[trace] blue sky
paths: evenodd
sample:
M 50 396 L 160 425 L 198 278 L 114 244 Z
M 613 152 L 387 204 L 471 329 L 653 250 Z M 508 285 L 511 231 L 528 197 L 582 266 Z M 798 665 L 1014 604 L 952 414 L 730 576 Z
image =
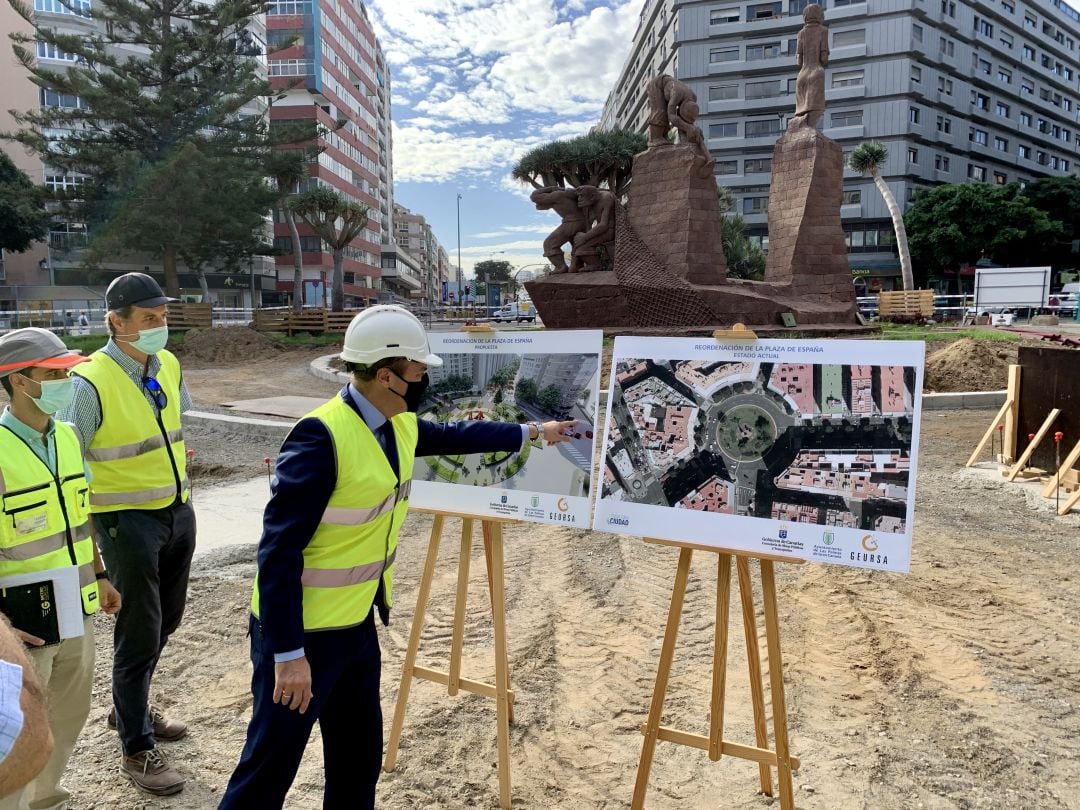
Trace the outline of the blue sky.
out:
M 586 132 L 599 118 L 605 98 L 615 82 L 630 47 L 643 0 L 368 0 L 367 5 L 392 70 L 393 92 L 395 201 L 425 216 L 454 264 L 457 260 L 456 197 L 461 192 L 461 259 L 467 276 L 475 262 L 489 258 L 506 259 L 517 267 L 542 262 L 541 241 L 559 222 L 554 214 L 536 211 L 527 198 L 528 190 L 508 177 L 519 155 L 537 144 Z

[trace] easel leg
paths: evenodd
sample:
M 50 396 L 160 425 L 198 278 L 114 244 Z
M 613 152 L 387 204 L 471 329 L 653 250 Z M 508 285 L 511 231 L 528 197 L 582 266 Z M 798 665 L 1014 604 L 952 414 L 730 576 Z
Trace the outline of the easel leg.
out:
M 637 774 L 632 803 L 632 810 L 643 810 L 651 767 L 655 752 L 659 729 L 684 601 L 693 550 L 687 548 L 681 548 L 678 565 L 657 673 Z
M 766 630 L 766 636 L 772 703 L 775 746 L 781 810 L 794 810 L 793 788 L 786 716 L 786 709 L 779 630 L 779 625 L 773 562 L 762 558 L 760 562 Z
M 482 531 L 484 543 L 485 559 L 487 570 L 487 577 L 490 603 L 493 607 L 495 603 L 492 584 L 492 573 L 493 569 L 492 560 L 492 531 L 495 524 L 489 521 L 482 521 Z M 515 722 L 513 701 L 509 706 L 509 721 L 512 725 Z M 507 678 L 506 687 L 509 691 L 511 687 L 511 681 L 508 660 L 507 659 L 506 667 Z M 500 538 L 501 536 L 501 526 L 500 528 Z
M 384 766 L 385 772 L 392 772 L 395 766 L 416 659 L 425 617 L 426 608 L 444 524 L 444 517 L 438 514 L 433 520 L 428 550 L 420 583 L 407 650 L 402 668 L 401 678 Z
M 509 746 L 509 719 L 510 705 L 508 693 L 509 684 L 505 611 L 504 564 L 502 525 L 495 523 L 490 526 L 491 548 L 491 583 L 496 674 L 498 765 L 499 769 L 500 807 L 507 809 L 511 807 L 510 757 Z
M 749 558 L 738 556 L 736 560 L 747 653 L 751 695 L 753 707 L 756 747 L 768 749 L 768 739 L 763 687 L 763 682 L 757 634 L 756 614 L 754 604 Z M 762 794 L 768 796 L 773 795 L 769 765 L 759 763 L 759 774 Z
M 448 693 L 452 697 L 458 695 L 461 670 L 461 662 L 467 599 L 469 573 L 471 558 L 473 527 L 473 519 L 462 519 L 462 526 L 454 620 L 449 668 Z
M 712 690 L 710 709 L 710 738 L 709 759 L 716 762 L 721 758 L 722 750 L 727 653 L 731 571 L 731 554 L 721 553 L 718 558 L 716 618 L 714 630 L 714 652 Z

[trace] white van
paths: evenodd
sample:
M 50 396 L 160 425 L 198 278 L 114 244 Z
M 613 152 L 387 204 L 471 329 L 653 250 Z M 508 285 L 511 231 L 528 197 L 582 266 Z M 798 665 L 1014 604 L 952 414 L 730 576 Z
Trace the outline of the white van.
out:
M 535 322 L 536 318 L 536 309 L 528 302 L 513 302 L 504 305 L 495 311 L 492 315 L 492 320 L 497 323 L 514 321 L 519 322 L 527 321 L 531 323 Z

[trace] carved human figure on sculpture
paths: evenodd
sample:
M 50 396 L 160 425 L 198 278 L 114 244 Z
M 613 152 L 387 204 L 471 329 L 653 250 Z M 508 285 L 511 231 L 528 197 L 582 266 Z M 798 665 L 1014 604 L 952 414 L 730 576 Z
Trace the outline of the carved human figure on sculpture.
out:
M 578 207 L 584 211 L 591 226 L 588 230 L 575 235 L 573 239 L 573 248 L 570 272 L 598 271 L 604 269 L 599 250 L 603 246 L 608 257 L 612 257 L 615 237 L 615 220 L 617 201 L 613 192 L 586 185 L 577 188 Z
M 544 256 L 554 268 L 553 273 L 567 273 L 569 269 L 566 263 L 562 246 L 568 242 L 573 250 L 574 237 L 588 229 L 589 224 L 584 211 L 578 206 L 578 189 L 567 189 L 555 186 L 538 189 L 531 194 L 530 198 L 538 210 L 553 210 L 562 217 L 562 222 L 543 242 Z
M 789 125 L 789 130 L 804 126 L 815 128 L 825 110 L 825 67 L 828 63 L 828 29 L 823 25 L 824 13 L 821 6 L 811 4 L 804 11 L 804 26 L 797 37 L 797 63 L 800 68 L 796 83 L 796 112 Z
M 647 92 L 650 108 L 648 145 L 650 149 L 668 145 L 667 134 L 672 126 L 679 131 L 680 142 L 690 143 L 698 154 L 699 166 L 708 166 L 710 174 L 715 161 L 706 148 L 702 132 L 695 124 L 700 111 L 696 95 L 690 87 L 664 73 L 648 82 Z

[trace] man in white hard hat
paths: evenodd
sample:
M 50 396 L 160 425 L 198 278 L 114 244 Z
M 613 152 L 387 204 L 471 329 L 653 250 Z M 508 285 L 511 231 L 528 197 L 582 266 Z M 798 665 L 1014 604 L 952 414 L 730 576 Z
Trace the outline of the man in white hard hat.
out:
M 324 808 L 372 809 L 382 756 L 382 716 L 379 702 L 380 652 L 374 619 L 375 611 L 388 624 L 398 532 L 405 519 L 414 458 L 419 455 L 517 451 L 528 439 L 562 443 L 574 421 L 519 425 L 482 421 L 441 424 L 415 417 L 427 383 L 426 368 L 443 365 L 430 351 L 425 331 L 417 317 L 397 306 L 374 306 L 357 315 L 348 328 L 341 357 L 353 379 L 340 393 L 299 421 L 280 448 L 271 500 L 266 508 L 250 622 L 253 708 L 246 745 L 219 807 L 234 810 L 282 808 L 315 722 L 319 720 L 324 752 Z

